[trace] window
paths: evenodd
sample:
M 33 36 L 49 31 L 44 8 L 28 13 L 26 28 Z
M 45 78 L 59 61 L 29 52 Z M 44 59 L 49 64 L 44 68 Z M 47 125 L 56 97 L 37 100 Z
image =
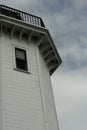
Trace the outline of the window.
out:
M 17 48 L 15 48 L 15 56 L 16 64 L 16 68 L 21 70 L 28 71 L 27 59 L 26 54 L 26 50 L 21 49 Z

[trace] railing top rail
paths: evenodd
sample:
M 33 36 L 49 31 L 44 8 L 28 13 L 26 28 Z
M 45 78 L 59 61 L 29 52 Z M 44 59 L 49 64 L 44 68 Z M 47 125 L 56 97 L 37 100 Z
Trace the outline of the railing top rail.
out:
M 42 18 L 39 17 L 28 13 L 26 12 L 21 11 L 10 7 L 4 5 L 0 5 L 0 11 L 2 9 L 13 12 L 20 14 L 20 15 L 23 14 L 26 16 L 26 15 L 33 18 L 34 20 L 35 18 L 41 21 L 37 21 L 41 23 L 39 24 L 38 22 L 38 26 L 44 27 L 45 29 L 45 26 L 43 22 Z M 28 22 L 27 20 L 21 19 L 22 20 L 26 22 Z M 30 23 L 32 24 L 32 22 L 29 22 Z M 0 13 L 2 14 L 1 11 Z M 35 26 L 34 22 L 33 23 Z M 5 15 L 5 14 L 4 13 L 4 15 Z M 10 15 L 10 17 L 11 17 L 11 16 Z
M 0 5 L 0 8 L 4 7 L 4 8 L 12 10 L 17 12 L 26 14 L 37 18 L 42 19 L 40 17 L 30 14 L 29 13 L 18 10 L 11 7 L 6 6 L 4 5 Z

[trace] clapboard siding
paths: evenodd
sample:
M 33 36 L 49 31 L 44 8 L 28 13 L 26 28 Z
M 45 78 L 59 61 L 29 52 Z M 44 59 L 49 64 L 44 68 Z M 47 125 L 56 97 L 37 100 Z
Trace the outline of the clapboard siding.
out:
M 1 33 L 0 36 L 0 130 L 2 130 L 2 44 Z
M 34 43 L 28 43 L 24 41 L 22 41 L 22 42 L 14 38 L 12 39 L 8 36 L 5 34 L 4 33 L 2 38 L 3 46 L 3 53 L 4 51 L 3 60 L 4 58 L 3 63 L 4 64 L 3 69 L 4 76 L 3 79 L 4 82 L 3 87 L 3 102 L 4 108 L 3 113 L 4 117 L 3 122 L 4 120 L 4 126 L 3 130 L 24 130 L 45 130 L 44 114 L 43 112 L 41 96 L 40 86 L 38 74 L 37 63 L 36 58 L 35 47 Z M 14 61 L 13 46 L 16 46 L 24 48 L 28 50 L 28 64 L 30 75 L 29 73 L 25 73 L 15 70 L 14 69 Z
M 40 53 L 38 48 L 37 47 L 37 43 L 32 42 L 28 43 L 25 41 L 20 41 L 14 37 L 12 38 L 5 34 L 3 34 L 0 40 L 0 67 L 0 116 L 0 130 L 54 130 L 59 130 L 55 107 L 54 102 L 51 83 L 50 76 L 48 69 Z M 28 62 L 29 73 L 25 73 L 14 69 L 14 55 L 15 57 L 14 50 L 13 52 L 14 47 L 18 47 L 23 48 L 27 50 L 27 54 Z M 1 125 L 3 125 L 3 129 L 2 127 Z M 3 124 L 2 122 L 3 119 Z
M 56 130 L 59 130 L 58 122 L 57 118 L 56 111 L 54 103 L 54 98 L 53 96 L 51 83 L 50 76 L 48 69 L 43 59 L 41 54 L 39 52 L 38 48 L 35 49 L 37 49 L 38 61 L 39 73 L 40 77 L 41 89 L 42 95 L 44 106 L 45 115 L 46 125 L 47 123 L 46 127 L 47 125 L 47 130 L 54 130 L 52 129 Z

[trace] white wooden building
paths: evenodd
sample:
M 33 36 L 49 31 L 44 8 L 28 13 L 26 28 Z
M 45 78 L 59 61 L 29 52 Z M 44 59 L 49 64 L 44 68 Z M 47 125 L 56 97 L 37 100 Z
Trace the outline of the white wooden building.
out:
M 0 5 L 0 130 L 59 130 L 58 122 L 57 118 L 52 89 L 50 77 L 53 73 L 58 67 L 61 63 L 61 59 L 55 47 L 52 39 L 49 32 L 46 28 L 41 18 L 26 13 L 3 5 Z

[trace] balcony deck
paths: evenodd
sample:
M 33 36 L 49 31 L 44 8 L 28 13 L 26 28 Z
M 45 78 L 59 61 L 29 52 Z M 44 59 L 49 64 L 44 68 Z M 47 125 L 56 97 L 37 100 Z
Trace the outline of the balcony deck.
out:
M 0 14 L 5 15 L 9 17 L 15 18 L 16 19 L 21 20 L 25 22 L 36 26 L 45 28 L 45 26 L 41 18 L 33 15 L 31 14 L 29 14 L 25 12 L 15 9 L 8 7 L 9 6 L 0 5 Z

